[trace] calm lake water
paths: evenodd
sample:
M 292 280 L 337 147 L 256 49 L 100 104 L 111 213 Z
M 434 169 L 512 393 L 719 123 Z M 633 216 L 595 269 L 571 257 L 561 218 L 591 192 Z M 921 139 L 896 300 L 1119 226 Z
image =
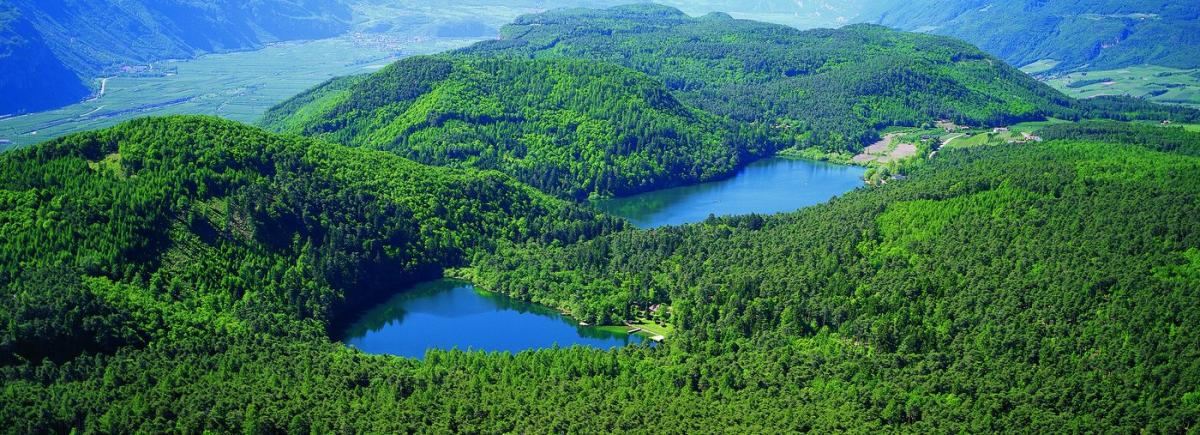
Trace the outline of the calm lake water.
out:
M 865 169 L 861 167 L 832 164 L 810 160 L 776 157 L 759 161 L 749 165 L 730 179 L 714 182 L 655 191 L 627 197 L 596 201 L 594 205 L 605 212 L 624 217 L 640 228 L 645 228 L 701 222 L 711 214 L 719 216 L 756 213 L 769 214 L 792 211 L 821 203 L 862 186 Z
M 517 352 L 528 349 L 549 348 L 556 344 L 562 347 L 580 345 L 606 349 L 642 342 L 644 337 L 588 327 L 581 327 L 574 321 L 547 307 L 520 301 L 503 295 L 476 290 L 470 283 L 456 280 L 440 280 L 418 284 L 370 310 L 343 332 L 342 339 L 346 344 L 371 354 L 388 354 L 421 359 L 428 348 Z

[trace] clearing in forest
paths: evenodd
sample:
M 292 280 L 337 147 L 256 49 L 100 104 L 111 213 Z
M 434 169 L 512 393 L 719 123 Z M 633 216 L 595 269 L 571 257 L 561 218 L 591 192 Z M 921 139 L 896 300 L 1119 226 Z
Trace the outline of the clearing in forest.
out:
M 916 145 L 909 143 L 897 143 L 896 138 L 902 135 L 900 133 L 888 133 L 881 140 L 865 148 L 862 153 L 858 154 L 853 158 L 853 162 L 860 164 L 865 164 L 871 162 L 885 163 L 902 160 L 916 155 L 917 151 Z

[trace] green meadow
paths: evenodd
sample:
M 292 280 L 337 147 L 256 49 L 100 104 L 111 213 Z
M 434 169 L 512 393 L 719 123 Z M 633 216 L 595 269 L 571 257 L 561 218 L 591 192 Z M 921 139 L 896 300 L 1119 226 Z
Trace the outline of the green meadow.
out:
M 1023 71 L 1029 74 L 1037 74 L 1049 71 L 1061 63 L 1062 62 L 1055 60 L 1043 59 L 1020 68 Z

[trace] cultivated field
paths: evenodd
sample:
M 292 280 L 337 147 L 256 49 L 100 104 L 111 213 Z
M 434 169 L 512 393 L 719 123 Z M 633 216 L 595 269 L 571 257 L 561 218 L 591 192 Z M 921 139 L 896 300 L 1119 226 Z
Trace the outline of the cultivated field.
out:
M 1077 98 L 1086 98 L 1104 95 L 1126 95 L 1145 98 L 1158 103 L 1186 105 L 1200 108 L 1200 69 L 1188 70 L 1146 65 L 1115 70 L 1079 72 L 1048 78 L 1047 83 L 1070 96 Z M 1033 64 L 1022 69 L 1029 73 L 1036 73 L 1036 69 L 1045 65 Z

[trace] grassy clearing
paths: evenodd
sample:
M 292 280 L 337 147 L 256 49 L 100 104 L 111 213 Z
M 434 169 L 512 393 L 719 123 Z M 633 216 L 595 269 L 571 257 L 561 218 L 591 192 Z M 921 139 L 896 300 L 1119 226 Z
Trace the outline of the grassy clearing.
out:
M 1104 95 L 1126 95 L 1145 98 L 1158 103 L 1185 105 L 1200 108 L 1200 69 L 1179 69 L 1148 65 L 1142 65 L 1115 70 L 1076 72 L 1050 78 L 1046 83 L 1068 95 L 1077 98 L 1087 98 Z
M 661 325 L 645 319 L 638 319 L 638 322 L 632 322 L 628 325 L 587 326 L 590 328 L 615 334 L 623 334 L 627 333 L 634 328 L 642 328 L 636 334 L 648 338 L 656 336 L 661 336 L 665 338 L 669 338 L 672 331 L 670 327 Z
M 991 146 L 1005 144 L 1024 139 L 1020 132 L 1011 130 L 1004 132 L 996 132 L 992 130 L 985 130 L 971 131 L 962 136 L 949 140 L 945 143 L 944 148 L 970 148 L 984 146 Z
M 641 328 L 636 334 L 646 337 L 660 336 L 667 337 L 673 332 L 673 328 L 669 326 L 664 326 L 647 319 L 640 318 L 635 321 L 631 322 L 627 325 L 617 325 L 589 326 L 592 328 L 617 334 L 626 333 L 635 328 Z
M 631 322 L 630 326 L 643 329 L 638 333 L 648 336 L 660 335 L 664 337 L 670 337 L 671 333 L 673 332 L 671 327 L 657 324 L 647 319 L 639 319 L 635 322 Z M 627 330 L 630 328 L 624 328 Z
M 1052 59 L 1044 59 L 1019 68 L 1024 72 L 1028 74 L 1039 74 L 1050 70 L 1059 65 L 1062 62 Z
M 847 165 L 854 165 L 853 158 L 855 156 L 847 152 L 828 152 L 816 147 L 801 149 L 791 148 L 780 151 L 777 155 L 781 157 L 804 159 Z
M 1045 121 L 1017 123 L 1006 128 L 1006 131 L 991 128 L 983 129 L 970 129 L 959 133 L 942 135 L 943 148 L 970 148 L 975 147 L 1001 145 L 1009 143 L 1028 140 L 1025 134 L 1032 134 L 1041 129 L 1051 125 L 1072 122 L 1052 118 Z
M 1049 118 L 1048 120 L 1042 121 L 1018 123 L 1010 127 L 1010 130 L 1017 133 L 1026 132 L 1032 133 L 1051 125 L 1069 123 L 1073 123 L 1071 121 L 1053 118 Z

